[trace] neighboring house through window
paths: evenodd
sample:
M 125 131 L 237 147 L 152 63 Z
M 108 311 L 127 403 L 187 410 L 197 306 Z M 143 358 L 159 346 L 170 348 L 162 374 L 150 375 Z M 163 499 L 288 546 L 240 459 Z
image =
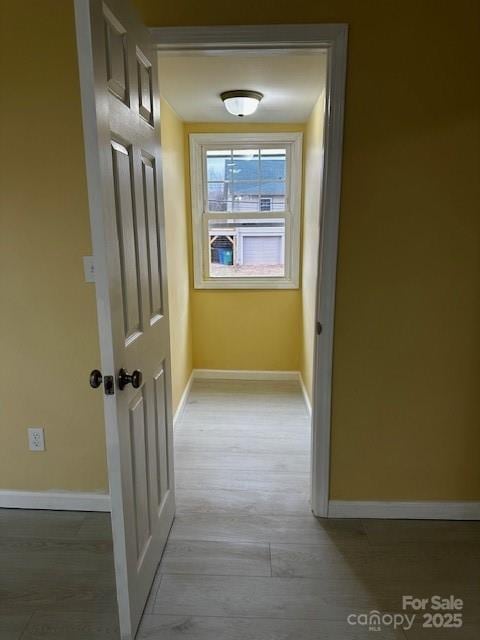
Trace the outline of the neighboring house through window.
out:
M 276 134 L 190 134 L 195 288 L 297 288 L 299 279 L 300 191 L 301 177 L 301 133 Z

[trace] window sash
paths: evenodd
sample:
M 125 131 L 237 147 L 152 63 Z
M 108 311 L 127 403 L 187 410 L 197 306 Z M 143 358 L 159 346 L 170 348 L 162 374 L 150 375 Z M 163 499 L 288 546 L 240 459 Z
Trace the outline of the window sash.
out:
M 232 147 L 232 143 L 202 145 L 201 149 L 202 157 L 202 175 L 203 213 L 215 213 L 209 209 L 210 200 L 208 197 L 208 189 L 209 185 L 214 183 L 227 185 L 232 184 L 258 183 L 258 193 L 253 194 L 258 196 L 258 209 L 251 211 L 262 215 L 266 212 L 261 211 L 260 202 L 262 195 L 261 188 L 262 184 L 274 183 L 278 181 L 271 179 L 265 179 L 261 177 L 260 163 L 261 154 L 259 154 L 259 176 L 258 180 L 237 179 L 229 180 L 208 180 L 207 157 L 208 151 L 218 150 L 235 151 L 244 149 L 247 150 L 285 149 L 285 177 L 277 182 L 285 186 L 284 194 L 278 194 L 285 199 L 285 208 L 274 211 L 277 213 L 288 211 L 291 206 L 291 170 L 292 144 L 291 142 L 279 144 L 275 142 L 247 143 L 240 144 L 235 143 Z M 238 213 L 236 212 L 226 211 L 225 213 Z M 266 197 L 270 194 L 262 194 Z
M 234 277 L 230 278 L 226 277 L 216 277 L 210 275 L 210 237 L 209 222 L 212 220 L 224 220 L 249 219 L 258 220 L 262 222 L 270 219 L 283 220 L 285 227 L 285 245 L 284 268 L 284 275 L 280 276 L 249 276 L 248 279 L 254 281 L 260 279 L 270 282 L 281 282 L 292 278 L 292 270 L 293 266 L 291 252 L 293 248 L 292 237 L 292 214 L 289 212 L 268 212 L 267 215 L 255 213 L 248 213 L 236 212 L 233 216 L 228 212 L 220 213 L 205 213 L 202 217 L 202 236 L 201 241 L 202 253 L 203 279 L 206 281 L 220 281 L 235 282 L 242 278 Z

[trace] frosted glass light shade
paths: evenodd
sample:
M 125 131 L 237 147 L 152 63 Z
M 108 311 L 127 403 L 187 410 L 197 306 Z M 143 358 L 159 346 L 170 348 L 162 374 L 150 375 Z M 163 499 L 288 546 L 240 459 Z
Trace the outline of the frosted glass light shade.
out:
M 263 96 L 260 92 L 245 90 L 223 92 L 220 97 L 223 101 L 226 109 L 229 113 L 238 117 L 243 117 L 253 114 L 256 110 Z

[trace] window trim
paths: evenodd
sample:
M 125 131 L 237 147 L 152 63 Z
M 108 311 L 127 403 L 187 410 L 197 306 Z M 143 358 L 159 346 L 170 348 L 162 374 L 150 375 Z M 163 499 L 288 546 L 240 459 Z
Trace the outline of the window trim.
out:
M 194 283 L 194 289 L 299 289 L 300 269 L 301 192 L 302 174 L 302 148 L 303 136 L 302 132 L 283 132 L 279 133 L 189 133 L 190 153 L 190 171 Z M 282 212 L 271 211 L 265 212 L 242 213 L 242 218 L 285 219 L 285 275 L 281 277 L 210 277 L 208 272 L 209 258 L 209 243 L 204 241 L 208 236 L 208 220 L 214 218 L 225 219 L 229 212 L 217 212 L 204 215 L 205 189 L 204 147 L 209 147 L 230 145 L 237 147 L 263 144 L 288 145 L 289 150 L 288 197 L 288 211 Z

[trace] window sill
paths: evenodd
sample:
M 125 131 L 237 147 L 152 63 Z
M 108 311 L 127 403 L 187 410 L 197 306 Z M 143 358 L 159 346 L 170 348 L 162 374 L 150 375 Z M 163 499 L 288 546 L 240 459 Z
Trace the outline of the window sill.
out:
M 282 279 L 283 280 L 259 279 L 248 278 L 250 279 L 225 279 L 221 281 L 215 280 L 207 280 L 194 283 L 194 289 L 199 290 L 205 289 L 228 290 L 274 290 L 299 289 L 299 283 L 294 281 Z

